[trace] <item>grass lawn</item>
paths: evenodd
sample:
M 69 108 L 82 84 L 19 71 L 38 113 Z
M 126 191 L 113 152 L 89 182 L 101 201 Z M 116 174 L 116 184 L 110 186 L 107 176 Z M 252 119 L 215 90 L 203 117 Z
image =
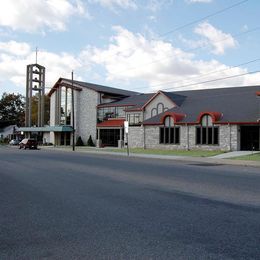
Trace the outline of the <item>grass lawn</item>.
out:
M 222 151 L 207 151 L 193 150 L 189 151 L 185 150 L 169 150 L 151 149 L 134 148 L 130 148 L 130 153 L 150 154 L 161 155 L 171 155 L 184 156 L 203 157 L 208 157 L 216 155 L 223 153 Z M 105 149 L 106 151 L 119 152 L 125 152 L 126 154 L 127 150 L 125 149 Z
M 256 154 L 251 154 L 246 156 L 242 156 L 234 158 L 231 159 L 239 160 L 243 160 L 256 161 L 260 161 L 260 153 L 254 153 Z

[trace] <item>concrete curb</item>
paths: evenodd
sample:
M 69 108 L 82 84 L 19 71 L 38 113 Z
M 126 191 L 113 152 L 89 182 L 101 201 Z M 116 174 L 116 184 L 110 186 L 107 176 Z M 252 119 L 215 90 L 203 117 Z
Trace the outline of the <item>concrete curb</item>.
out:
M 227 159 L 223 159 L 211 157 L 202 157 L 182 156 L 166 155 L 144 154 L 130 153 L 129 156 L 131 158 L 141 158 L 154 159 L 171 160 L 187 162 L 198 163 L 218 164 L 221 165 L 228 165 L 245 166 L 260 167 L 260 162 L 256 161 L 241 160 Z M 88 150 L 83 148 L 76 148 L 75 152 L 86 153 L 98 155 L 111 155 L 118 156 L 127 157 L 127 153 L 115 152 L 107 151 L 103 150 L 101 151 L 94 148 L 93 150 L 89 149 Z M 55 147 L 46 147 L 42 146 L 44 147 L 40 147 L 41 149 L 52 150 L 70 152 L 72 152 L 72 149 L 67 148 Z

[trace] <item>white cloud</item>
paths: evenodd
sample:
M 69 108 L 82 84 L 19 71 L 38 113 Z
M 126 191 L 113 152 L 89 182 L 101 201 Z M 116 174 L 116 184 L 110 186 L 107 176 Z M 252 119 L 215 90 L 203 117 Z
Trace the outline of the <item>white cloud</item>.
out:
M 14 30 L 20 30 L 28 32 L 35 32 L 38 30 L 44 30 L 46 27 L 50 30 L 57 30 L 61 31 L 66 29 L 66 23 L 69 17 L 76 15 L 82 15 L 88 16 L 88 14 L 84 7 L 83 3 L 79 0 L 74 1 L 70 0 L 39 0 L 35 1 L 19 0 L 1 0 L 0 19 L 0 26 L 8 27 Z
M 26 65 L 34 63 L 35 59 L 35 54 L 27 43 L 21 43 L 12 41 L 10 42 L 0 42 L 0 49 L 5 46 L 7 50 L 4 54 L 1 50 L 0 57 L 0 77 L 2 82 L 8 82 L 13 85 L 20 87 L 20 93 L 24 93 L 25 89 L 26 75 Z M 59 77 L 64 77 L 69 78 L 72 70 L 77 70 L 83 67 L 79 58 L 68 53 L 59 53 L 59 54 L 46 51 L 40 51 L 38 54 L 38 63 L 46 67 L 46 87 L 49 88 L 57 81 Z M 19 51 L 14 51 L 11 46 L 18 46 Z M 76 75 L 78 80 L 80 78 Z M 48 89 L 45 90 L 48 92 Z
M 175 87 L 189 84 L 224 77 L 245 73 L 248 70 L 240 68 L 229 70 L 227 66 L 215 60 L 207 61 L 195 60 L 192 53 L 185 52 L 180 49 L 175 47 L 170 43 L 160 40 L 148 40 L 139 34 L 135 34 L 121 27 L 115 27 L 116 35 L 111 38 L 111 43 L 105 49 L 101 49 L 89 46 L 81 53 L 81 57 L 93 64 L 97 64 L 105 68 L 107 75 L 107 79 L 113 86 L 113 82 L 120 81 L 125 83 L 134 81 L 147 82 L 150 86 L 152 90 L 156 90 L 170 87 L 173 91 Z M 257 78 L 250 75 L 235 78 L 225 81 L 220 81 L 214 82 L 204 85 L 193 86 L 189 89 L 194 89 L 204 87 L 216 87 L 239 86 L 256 83 Z M 213 71 L 218 71 L 222 70 L 217 73 L 210 73 L 205 77 L 200 76 Z M 164 84 L 167 82 L 172 82 L 169 84 Z M 135 84 L 134 88 L 138 87 Z
M 143 83 L 147 84 L 151 88 L 145 90 L 146 92 L 161 89 L 175 90 L 220 87 L 225 87 L 251 85 L 259 83 L 260 73 L 252 75 L 247 75 L 223 81 L 218 81 L 206 84 L 183 87 L 179 88 L 181 86 L 199 82 L 218 78 L 227 77 L 248 72 L 247 68 L 234 68 L 228 71 L 228 66 L 215 60 L 205 61 L 201 60 L 197 60 L 195 55 L 177 48 L 170 43 L 162 40 L 149 39 L 140 34 L 135 34 L 121 27 L 114 27 L 115 34 L 110 40 L 110 44 L 105 48 L 98 48 L 91 46 L 87 47 L 79 53 L 75 55 L 68 53 L 54 53 L 44 50 L 40 50 L 38 54 L 38 63 L 46 67 L 46 93 L 60 77 L 70 78 L 72 69 L 74 70 L 76 79 L 89 81 L 98 80 L 98 83 L 107 84 L 113 86 L 117 83 L 119 87 L 125 87 L 128 82 L 128 89 L 144 91 L 143 89 L 137 89 Z M 7 90 L 2 82 L 7 82 L 14 87 L 7 92 L 11 92 L 20 87 L 20 93 L 24 93 L 25 89 L 26 75 L 26 65 L 34 63 L 35 59 L 35 53 L 31 46 L 24 42 L 8 41 L 10 42 L 0 42 L 0 91 Z M 106 80 L 103 74 L 104 69 L 106 73 Z M 209 73 L 213 71 L 218 71 L 220 72 Z
M 213 48 L 212 53 L 219 55 L 220 55 L 224 54 L 226 49 L 236 47 L 237 43 L 233 37 L 229 34 L 227 34 L 216 28 L 207 22 L 204 22 L 200 24 L 195 28 L 194 32 L 206 38 L 208 42 Z
M 8 42 L 0 42 L 0 50 L 2 53 L 6 53 L 18 56 L 24 56 L 29 54 L 31 50 L 30 45 L 26 43 L 21 43 L 14 41 L 10 41 Z
M 146 6 L 146 8 L 152 11 L 152 12 L 156 12 L 163 8 L 164 6 L 168 6 L 173 4 L 174 0 L 149 0 Z
M 210 3 L 214 1 L 212 0 L 186 0 L 186 2 L 191 3 Z
M 135 1 L 136 0 L 90 0 L 91 3 L 97 3 L 105 7 L 107 7 L 114 10 L 115 8 L 119 7 L 125 9 L 129 9 L 127 8 L 133 9 L 137 9 L 137 5 Z

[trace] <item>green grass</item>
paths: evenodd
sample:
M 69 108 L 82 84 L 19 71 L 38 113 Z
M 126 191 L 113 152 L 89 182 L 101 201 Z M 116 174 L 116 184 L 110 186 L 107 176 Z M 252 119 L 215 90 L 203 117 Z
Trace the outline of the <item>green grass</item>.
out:
M 254 153 L 256 154 L 251 154 L 246 156 L 242 156 L 234 158 L 231 159 L 239 160 L 243 160 L 256 161 L 260 161 L 260 153 Z
M 183 156 L 202 157 L 208 157 L 216 155 L 223 153 L 222 151 L 211 151 L 191 150 L 190 151 L 184 150 L 171 150 L 151 149 L 133 148 L 131 149 L 130 147 L 130 153 L 148 154 L 163 155 L 170 155 Z M 120 152 L 125 152 L 126 154 L 127 150 L 125 149 L 114 149 L 110 148 L 112 149 L 105 149 L 105 151 Z

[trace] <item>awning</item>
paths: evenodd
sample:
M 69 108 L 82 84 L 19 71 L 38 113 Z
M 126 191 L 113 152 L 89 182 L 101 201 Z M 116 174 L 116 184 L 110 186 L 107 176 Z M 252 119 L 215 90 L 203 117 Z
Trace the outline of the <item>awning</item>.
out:
M 24 127 L 18 128 L 17 132 L 18 131 L 23 132 L 72 132 L 73 130 L 72 126 L 46 126 L 44 127 Z

